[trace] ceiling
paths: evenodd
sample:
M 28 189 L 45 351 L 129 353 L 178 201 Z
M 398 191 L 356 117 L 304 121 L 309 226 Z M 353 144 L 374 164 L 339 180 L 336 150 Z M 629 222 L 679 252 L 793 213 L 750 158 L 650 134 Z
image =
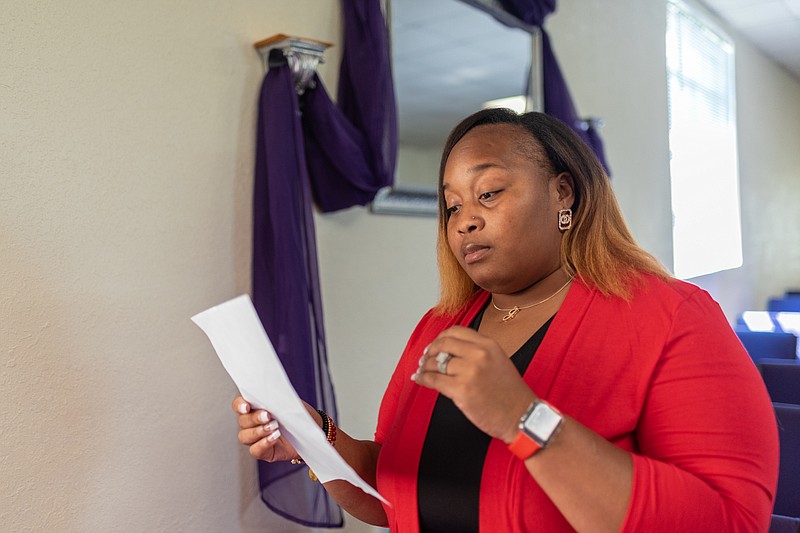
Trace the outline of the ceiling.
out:
M 530 51 L 530 36 L 525 30 L 503 26 L 485 12 L 466 2 L 492 3 L 492 0 L 391 0 L 391 12 L 393 68 L 397 94 L 400 142 L 408 145 L 441 147 L 452 126 L 490 99 L 524 94 Z M 744 38 L 800 81 L 800 0 L 698 0 L 730 28 L 735 37 Z
M 731 27 L 740 36 L 749 41 L 765 55 L 780 65 L 800 81 L 800 0 L 700 0 L 703 4 Z

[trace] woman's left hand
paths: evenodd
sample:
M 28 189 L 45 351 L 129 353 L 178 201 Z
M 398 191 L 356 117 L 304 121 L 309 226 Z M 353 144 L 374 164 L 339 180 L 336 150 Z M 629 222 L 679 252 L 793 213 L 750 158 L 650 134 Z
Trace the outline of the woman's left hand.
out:
M 508 356 L 495 341 L 470 328 L 455 326 L 442 332 L 428 347 L 420 360 L 420 367 L 411 378 L 419 385 L 434 389 L 451 399 L 454 403 L 475 426 L 491 436 L 510 443 L 517 435 L 519 418 L 536 397 L 532 390 L 525 383 Z M 446 365 L 446 374 L 440 372 L 436 357 L 441 353 L 450 354 L 450 358 Z

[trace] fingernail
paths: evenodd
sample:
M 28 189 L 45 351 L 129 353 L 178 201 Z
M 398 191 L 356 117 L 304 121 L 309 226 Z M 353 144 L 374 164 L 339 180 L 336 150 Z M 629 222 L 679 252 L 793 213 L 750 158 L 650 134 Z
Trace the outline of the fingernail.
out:
M 274 431 L 278 430 L 279 424 L 275 419 L 268 424 L 263 427 L 267 431 Z
M 279 430 L 277 430 L 275 431 L 267 437 L 267 440 L 271 442 L 272 442 L 280 438 L 281 434 Z
M 246 414 L 248 410 L 248 405 L 245 403 L 241 403 L 240 405 L 239 403 L 238 411 L 242 414 Z
M 412 381 L 416 381 L 419 376 L 419 372 L 416 372 L 412 374 L 410 378 Z
M 418 362 L 418 366 L 420 366 L 420 367 L 424 364 L 426 357 L 424 354 L 423 356 L 421 356 Z
M 264 423 L 268 422 L 269 420 L 269 416 L 267 412 L 265 411 L 263 411 L 259 413 L 259 420 Z
M 428 351 L 430 347 L 430 344 L 428 344 L 423 351 L 423 355 L 427 355 Z

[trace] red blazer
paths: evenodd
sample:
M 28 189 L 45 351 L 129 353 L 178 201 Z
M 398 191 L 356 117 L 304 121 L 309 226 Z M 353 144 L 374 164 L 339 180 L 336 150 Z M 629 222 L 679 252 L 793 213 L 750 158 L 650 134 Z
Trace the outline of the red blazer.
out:
M 522 379 L 537 395 L 634 456 L 633 487 L 623 532 L 767 531 L 777 482 L 778 440 L 775 417 L 768 395 L 755 367 L 716 303 L 705 291 L 681 281 L 664 282 L 647 275 L 630 301 L 605 296 L 576 279 Z M 378 490 L 394 504 L 386 510 L 392 532 L 418 532 L 417 473 L 421 451 L 437 394 L 409 380 L 425 347 L 443 330 L 455 324 L 468 325 L 490 295 L 482 290 L 456 316 L 436 316 L 429 311 L 416 327 L 401 358 L 382 401 L 375 438 L 382 445 L 377 468 Z M 488 532 L 573 531 L 525 467 L 524 463 L 511 454 L 503 442 L 493 438 L 487 453 L 480 489 L 480 530 Z

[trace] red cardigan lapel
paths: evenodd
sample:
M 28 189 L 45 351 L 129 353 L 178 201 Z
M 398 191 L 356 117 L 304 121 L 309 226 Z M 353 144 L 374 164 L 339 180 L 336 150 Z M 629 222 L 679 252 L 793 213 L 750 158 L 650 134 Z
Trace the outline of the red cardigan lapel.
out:
M 380 468 L 392 471 L 392 475 L 382 478 L 382 485 L 379 490 L 393 495 L 393 507 L 386 509 L 392 531 L 417 533 L 419 529 L 417 490 L 417 474 L 423 445 L 438 394 L 437 391 L 414 384 L 410 378 L 424 349 L 444 330 L 455 325 L 468 326 L 489 298 L 489 292 L 479 291 L 462 312 L 454 316 L 433 317 L 429 325 L 412 336 L 400 363 L 407 375 L 408 383 L 402 390 L 398 402 L 399 408 L 391 432 L 385 442 L 379 458 Z
M 575 331 L 579 326 L 591 303 L 595 291 L 589 289 L 576 278 L 522 378 L 540 398 L 546 399 L 550 396 L 560 369 L 564 361 L 564 355 L 573 340 Z M 504 531 L 511 532 L 520 531 L 519 518 L 525 514 L 525 501 L 513 498 L 497 498 L 498 487 L 506 487 L 510 494 L 514 492 L 512 488 L 530 475 L 522 462 L 509 452 L 505 443 L 497 439 L 492 439 L 484 465 L 481 483 L 480 514 L 480 531 Z M 535 499 L 548 498 L 542 494 Z M 536 485 L 533 490 L 542 491 Z
M 454 325 L 468 326 L 489 298 L 490 292 L 479 291 L 461 314 L 449 317 L 432 317 L 429 324 L 414 333 L 400 362 L 401 372 L 407 373 L 408 384 L 403 387 L 398 402 L 398 408 L 391 432 L 385 442 L 380 457 L 381 469 L 393 472 L 388 476 L 383 476 L 379 490 L 392 496 L 393 508 L 386 509 L 392 531 L 417 533 L 419 529 L 418 514 L 417 475 L 422 448 L 438 393 L 412 383 L 410 378 L 425 347 L 442 331 Z M 544 398 L 549 396 L 563 361 L 563 357 L 595 293 L 576 279 L 573 283 L 564 301 L 523 378 L 536 394 Z M 510 453 L 503 442 L 493 439 L 488 451 L 483 473 L 480 506 L 480 531 L 513 531 L 513 516 L 518 516 L 522 509 L 509 509 L 509 499 L 482 496 L 486 494 L 497 494 L 497 487 L 508 486 L 521 476 L 528 475 L 523 464 Z M 484 486 L 492 486 L 492 490 L 483 490 Z

